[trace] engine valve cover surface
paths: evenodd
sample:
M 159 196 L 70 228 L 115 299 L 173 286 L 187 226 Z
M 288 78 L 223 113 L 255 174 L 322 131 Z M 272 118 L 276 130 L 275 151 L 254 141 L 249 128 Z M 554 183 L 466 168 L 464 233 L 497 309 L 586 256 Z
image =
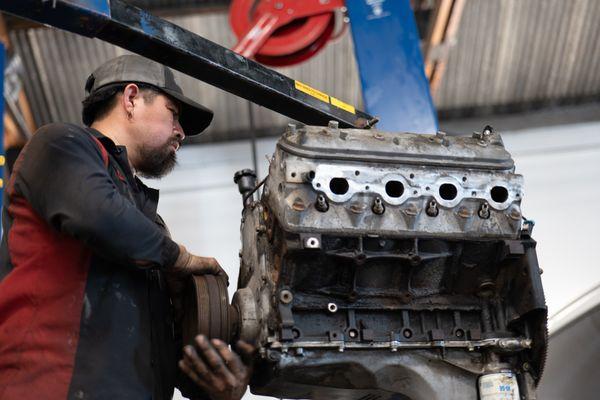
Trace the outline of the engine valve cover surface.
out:
M 251 386 L 252 393 L 283 398 L 447 400 L 478 399 L 478 380 L 490 374 L 515 374 L 522 399 L 536 399 L 535 387 L 541 376 L 546 352 L 546 308 L 531 230 L 534 225 L 522 217 L 523 182 L 499 135 L 487 127 L 483 132 L 464 137 L 340 129 L 334 123 L 328 127 L 289 127 L 279 141 L 261 195 L 239 186 L 245 198 L 241 230 L 242 247 L 238 290 L 233 300 L 239 326 L 236 336 L 253 342 L 260 349 Z

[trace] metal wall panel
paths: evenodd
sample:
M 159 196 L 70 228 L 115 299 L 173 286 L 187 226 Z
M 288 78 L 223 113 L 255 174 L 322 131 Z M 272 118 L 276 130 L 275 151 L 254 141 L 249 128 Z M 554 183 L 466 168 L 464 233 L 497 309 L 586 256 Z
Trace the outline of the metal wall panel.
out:
M 597 39 L 599 33 L 600 2 L 593 0 L 467 0 L 457 37 L 457 43 L 450 53 L 446 72 L 440 90 L 436 93 L 435 100 L 439 110 L 460 110 L 476 109 L 491 112 L 498 110 L 521 110 L 536 104 L 550 104 L 570 100 L 579 100 L 600 95 L 600 79 L 597 70 L 600 59 L 600 43 Z

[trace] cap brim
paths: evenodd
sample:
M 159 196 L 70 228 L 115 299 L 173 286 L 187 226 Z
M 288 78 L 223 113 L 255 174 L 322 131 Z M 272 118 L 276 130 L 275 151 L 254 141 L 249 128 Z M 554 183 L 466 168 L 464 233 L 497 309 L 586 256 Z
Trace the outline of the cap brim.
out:
M 213 112 L 209 109 L 195 102 L 181 94 L 165 88 L 160 88 L 165 93 L 179 101 L 181 107 L 179 121 L 183 129 L 186 136 L 193 136 L 202 133 L 210 124 L 213 118 Z

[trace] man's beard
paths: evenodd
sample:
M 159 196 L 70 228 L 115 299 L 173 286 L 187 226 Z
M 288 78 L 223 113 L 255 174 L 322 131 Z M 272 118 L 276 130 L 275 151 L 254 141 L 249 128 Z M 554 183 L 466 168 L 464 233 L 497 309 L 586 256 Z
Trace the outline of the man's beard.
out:
M 173 170 L 177 163 L 177 157 L 175 152 L 172 147 L 172 142 L 168 142 L 163 146 L 157 149 L 146 146 L 141 146 L 138 153 L 139 157 L 138 163 L 135 167 L 137 172 L 143 177 L 148 178 L 161 178 L 163 177 Z

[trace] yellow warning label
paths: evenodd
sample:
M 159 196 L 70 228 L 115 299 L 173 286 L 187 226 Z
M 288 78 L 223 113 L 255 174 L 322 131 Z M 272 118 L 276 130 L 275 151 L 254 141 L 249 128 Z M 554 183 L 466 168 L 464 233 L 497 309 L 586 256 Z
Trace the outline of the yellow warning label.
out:
M 0 155 L 0 166 L 4 166 L 5 164 L 5 157 L 4 155 Z
M 297 81 L 295 81 L 295 88 L 298 90 L 303 92 L 324 102 L 329 103 L 329 95 L 311 87 L 301 82 Z
M 355 114 L 356 112 L 355 107 L 336 98 L 332 97 L 331 98 L 331 104 L 334 106 L 344 110 L 350 113 Z

